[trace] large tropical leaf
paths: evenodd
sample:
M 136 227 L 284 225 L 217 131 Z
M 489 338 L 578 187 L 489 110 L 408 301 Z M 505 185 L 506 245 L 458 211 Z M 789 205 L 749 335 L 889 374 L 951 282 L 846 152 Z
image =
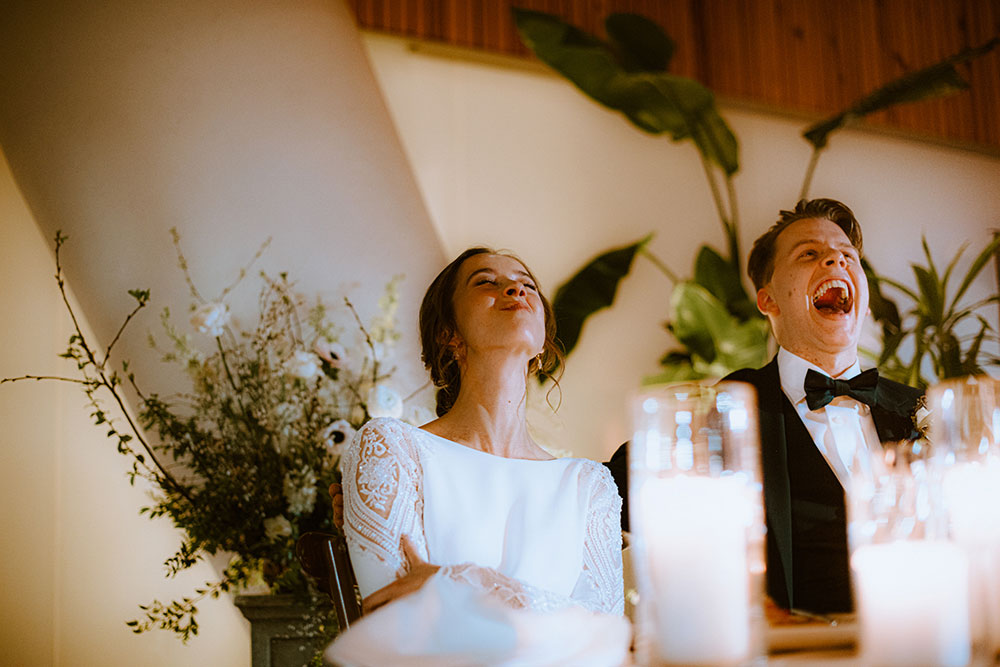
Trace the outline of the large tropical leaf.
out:
M 553 301 L 558 337 L 567 355 L 574 349 L 578 341 L 585 321 L 589 316 L 613 303 L 620 281 L 629 273 L 636 253 L 648 243 L 652 237 L 648 236 L 638 242 L 608 251 L 591 260 L 557 290 Z
M 850 105 L 847 109 L 808 128 L 803 135 L 818 151 L 826 146 L 830 134 L 850 121 L 898 104 L 918 101 L 951 94 L 969 88 L 968 84 L 956 70 L 955 65 L 965 62 L 990 52 L 1000 43 L 1000 36 L 978 47 L 967 48 L 941 61 L 923 69 L 908 73 L 890 82 Z
M 612 13 L 605 21 L 605 30 L 612 45 L 618 54 L 622 66 L 626 71 L 633 72 L 643 71 L 647 72 L 666 71 L 675 51 L 675 43 L 662 29 L 658 24 L 641 15 L 630 13 Z
M 682 282 L 675 287 L 671 296 L 671 314 L 669 328 L 678 341 L 693 353 L 710 362 L 716 358 L 715 341 L 731 323 L 733 318 L 729 314 L 724 304 L 703 287 L 693 282 Z
M 706 289 L 724 304 L 729 312 L 744 320 L 760 316 L 753 301 L 749 297 L 743 285 L 739 271 L 733 262 L 724 258 L 710 246 L 705 245 L 700 248 L 695 264 L 694 281 Z
M 766 361 L 768 332 L 767 321 L 760 317 L 742 322 L 731 314 L 723 303 L 702 286 L 690 281 L 677 284 L 671 296 L 671 313 L 670 330 L 692 355 L 698 357 L 711 364 L 720 363 L 722 367 L 732 370 L 744 367 L 757 367 L 757 362 Z
M 669 134 L 673 140 L 691 139 L 705 157 L 731 175 L 739 170 L 738 145 L 735 136 L 719 114 L 711 91 L 693 79 L 669 74 L 663 71 L 672 55 L 672 43 L 662 30 L 640 15 L 615 14 L 606 25 L 611 41 L 601 40 L 550 14 L 514 8 L 513 14 L 522 41 L 543 61 L 600 104 L 623 114 L 637 127 L 651 134 Z
M 723 303 L 705 288 L 693 282 L 683 282 L 676 286 L 671 296 L 671 319 L 668 328 L 685 348 L 685 351 L 672 351 L 661 359 L 662 372 L 644 379 L 644 384 L 654 384 L 709 377 L 721 377 L 739 368 L 758 368 L 767 362 L 769 329 L 766 319 L 759 317 L 742 322 L 731 314 Z
M 1000 250 L 1000 235 L 992 240 L 984 249 L 973 261 L 970 267 L 958 289 L 953 299 L 949 310 L 953 311 L 959 300 L 965 293 L 969 287 L 984 267 L 991 257 L 994 257 Z

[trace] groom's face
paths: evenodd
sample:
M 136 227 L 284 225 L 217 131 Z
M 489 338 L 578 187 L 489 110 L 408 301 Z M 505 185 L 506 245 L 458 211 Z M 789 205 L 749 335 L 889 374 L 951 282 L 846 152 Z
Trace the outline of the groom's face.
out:
M 868 312 L 869 296 L 867 280 L 860 263 L 859 253 L 839 226 L 826 219 L 802 219 L 791 224 L 776 238 L 773 273 L 769 282 L 757 292 L 758 308 L 770 319 L 777 343 L 791 352 L 808 357 L 815 353 L 836 354 L 856 349 L 863 324 Z

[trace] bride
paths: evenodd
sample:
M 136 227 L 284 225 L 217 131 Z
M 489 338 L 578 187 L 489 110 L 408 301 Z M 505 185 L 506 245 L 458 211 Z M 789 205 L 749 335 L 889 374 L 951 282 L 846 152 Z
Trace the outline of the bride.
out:
M 440 273 L 427 290 L 420 309 L 421 356 L 437 388 L 437 419 L 419 428 L 393 419 L 372 419 L 358 434 L 343 459 L 344 528 L 366 616 L 329 648 L 327 659 L 353 664 L 365 650 L 371 664 L 400 658 L 383 651 L 448 653 L 454 648 L 435 646 L 429 636 L 440 637 L 433 629 L 418 632 L 407 622 L 429 623 L 429 616 L 475 629 L 484 616 L 524 635 L 528 625 L 538 629 L 561 611 L 573 613 L 578 644 L 598 619 L 619 631 L 624 624 L 620 516 L 621 501 L 606 467 L 585 459 L 554 458 L 530 438 L 525 418 L 527 382 L 558 365 L 553 312 L 529 270 L 516 258 L 481 247 L 464 251 Z M 498 663 L 503 661 L 481 654 L 469 662 Z M 450 637 L 462 637 L 462 626 L 447 628 Z

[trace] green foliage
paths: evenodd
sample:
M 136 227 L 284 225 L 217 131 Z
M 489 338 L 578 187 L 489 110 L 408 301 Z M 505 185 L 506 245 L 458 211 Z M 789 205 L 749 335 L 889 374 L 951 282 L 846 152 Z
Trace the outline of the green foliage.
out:
M 692 377 L 719 377 L 736 368 L 757 367 L 767 362 L 768 322 L 759 316 L 741 320 L 733 315 L 723 302 L 702 286 L 694 282 L 682 282 L 675 287 L 671 297 L 670 319 L 668 328 L 685 348 L 690 357 Z
M 738 141 L 717 109 L 712 92 L 693 79 L 672 75 L 667 71 L 675 49 L 674 41 L 657 24 L 637 14 L 613 13 L 605 21 L 606 40 L 589 34 L 551 14 L 514 8 L 513 16 L 523 42 L 542 60 L 596 102 L 625 116 L 635 127 L 654 135 L 668 134 L 674 141 L 691 139 L 697 147 L 726 238 L 728 258 L 706 244 L 698 250 L 692 281 L 680 281 L 646 248 L 646 241 L 610 251 L 589 262 L 559 289 L 554 304 L 560 335 L 567 355 L 575 348 L 585 319 L 598 310 L 611 305 L 619 284 L 629 271 L 634 250 L 623 271 L 604 271 L 605 256 L 634 247 L 664 271 L 673 284 L 669 329 L 684 348 L 666 353 L 660 361 L 664 371 L 647 381 L 675 381 L 722 375 L 739 368 L 761 366 L 767 359 L 767 325 L 743 285 L 736 197 L 732 179 L 739 169 Z M 891 81 L 831 117 L 808 128 L 803 135 L 815 147 L 803 183 L 801 197 L 806 198 L 819 155 L 827 145 L 831 134 L 855 119 L 900 104 L 953 93 L 969 87 L 954 66 L 986 54 L 1000 43 L 999 37 L 981 46 L 964 50 L 940 62 Z M 883 326 L 883 338 L 893 351 L 905 335 L 894 304 L 873 288 L 872 311 Z M 930 318 L 944 318 L 944 292 L 934 271 L 915 268 L 916 277 L 927 297 Z M 938 342 L 940 358 L 955 359 L 955 345 L 946 337 Z M 985 330 L 973 346 L 987 337 Z
M 960 75 L 955 66 L 988 53 L 1000 43 L 1000 36 L 978 47 L 968 48 L 928 67 L 905 74 L 851 104 L 848 108 L 808 128 L 802 135 L 818 150 L 825 148 L 830 134 L 851 121 L 896 105 L 949 95 L 969 88 L 968 82 Z
M 969 287 L 987 264 L 1000 250 L 1000 238 L 995 238 L 973 259 L 954 294 L 949 297 L 949 282 L 967 246 L 963 245 L 955 254 L 941 275 L 938 270 L 927 242 L 923 239 L 923 247 L 926 264 L 910 263 L 918 288 L 914 290 L 886 277 L 878 275 L 868 262 L 864 266 L 871 288 L 870 305 L 874 319 L 881 325 L 882 352 L 877 355 L 877 364 L 885 375 L 898 381 L 923 388 L 933 381 L 982 373 L 985 366 L 1000 365 L 1000 359 L 982 350 L 983 341 L 1000 341 L 997 333 L 980 312 L 983 308 L 1000 302 L 1000 294 L 995 294 L 971 303 L 962 301 Z M 891 288 L 910 303 L 902 315 L 895 301 L 885 295 L 884 288 Z M 908 358 L 902 356 L 903 343 L 909 343 Z M 925 376 L 925 366 L 929 363 L 933 373 L 932 377 Z
M 712 92 L 693 79 L 670 74 L 666 71 L 674 50 L 674 43 L 657 24 L 637 14 L 611 14 L 604 24 L 609 40 L 602 40 L 579 29 L 553 15 L 535 11 L 513 9 L 514 19 L 523 42 L 543 61 L 564 76 L 594 100 L 613 110 L 620 112 L 639 129 L 652 134 L 669 134 L 673 140 L 691 139 L 704 157 L 731 174 L 739 169 L 738 146 L 734 135 L 718 112 Z
M 272 593 L 289 593 L 314 600 L 320 599 L 302 571 L 294 549 L 299 535 L 310 530 L 333 530 L 331 504 L 325 499 L 329 484 L 339 480 L 338 459 L 356 430 L 372 416 L 387 415 L 402 405 L 398 396 L 386 385 L 392 375 L 382 367 L 387 348 L 396 340 L 395 319 L 397 278 L 390 281 L 375 320 L 366 328 L 347 299 L 345 312 L 364 339 L 363 349 L 351 353 L 335 339 L 338 328 L 326 320 L 328 309 L 319 303 L 309 310 L 284 273 L 277 280 L 260 273 L 259 320 L 251 330 L 239 331 L 230 326 L 228 309 L 221 300 L 207 303 L 194 287 L 178 244 L 178 261 L 193 298 L 191 325 L 214 350 L 206 351 L 172 324 L 167 308 L 161 319 L 169 347 L 161 352 L 163 361 L 181 366 L 191 382 L 188 392 L 168 397 L 142 392 L 126 360 L 121 374 L 111 369 L 111 352 L 128 323 L 150 300 L 149 290 L 129 290 L 136 303 L 102 356 L 82 333 L 66 295 L 59 250 L 66 237 L 56 233 L 56 279 L 75 328 L 62 357 L 73 361 L 81 377 L 22 376 L 1 381 L 52 379 L 80 384 L 87 398 L 91 417 L 116 444 L 117 450 L 131 460 L 130 485 L 140 478 L 151 485 L 152 504 L 139 510 L 149 518 L 167 517 L 182 533 L 181 545 L 163 564 L 170 578 L 210 555 L 229 553 L 232 558 L 220 577 L 179 600 L 141 605 L 142 617 L 127 623 L 136 633 L 158 628 L 171 631 L 185 641 L 198 632 L 197 605 L 202 599 L 247 586 L 265 585 Z M 139 398 L 138 423 L 133 422 L 122 395 L 124 380 Z M 329 626 L 326 609 L 314 606 L 318 619 Z M 239 279 L 223 291 L 223 297 L 238 285 Z M 109 397 L 115 408 L 103 405 Z
M 629 273 L 636 254 L 646 246 L 652 237 L 649 236 L 632 244 L 610 250 L 593 259 L 558 289 L 553 299 L 553 303 L 560 340 L 567 351 L 575 347 L 581 332 L 584 321 L 592 314 L 611 305 L 614 300 L 620 280 Z

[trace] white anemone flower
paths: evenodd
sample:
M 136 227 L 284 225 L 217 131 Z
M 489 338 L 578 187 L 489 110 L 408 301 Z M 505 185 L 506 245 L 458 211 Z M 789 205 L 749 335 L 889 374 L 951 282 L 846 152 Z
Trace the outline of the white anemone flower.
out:
M 376 385 L 368 394 L 366 403 L 369 415 L 373 418 L 385 417 L 398 419 L 402 417 L 403 411 L 403 401 L 399 394 L 392 389 L 384 385 Z
M 282 515 L 277 516 L 268 518 L 263 521 L 266 535 L 269 540 L 273 542 L 280 538 L 291 536 L 292 528 L 290 523 L 286 517 Z
M 226 304 L 217 302 L 211 302 L 203 305 L 196 309 L 192 315 L 190 322 L 199 332 L 208 334 L 214 337 L 221 336 L 230 319 L 230 312 Z

